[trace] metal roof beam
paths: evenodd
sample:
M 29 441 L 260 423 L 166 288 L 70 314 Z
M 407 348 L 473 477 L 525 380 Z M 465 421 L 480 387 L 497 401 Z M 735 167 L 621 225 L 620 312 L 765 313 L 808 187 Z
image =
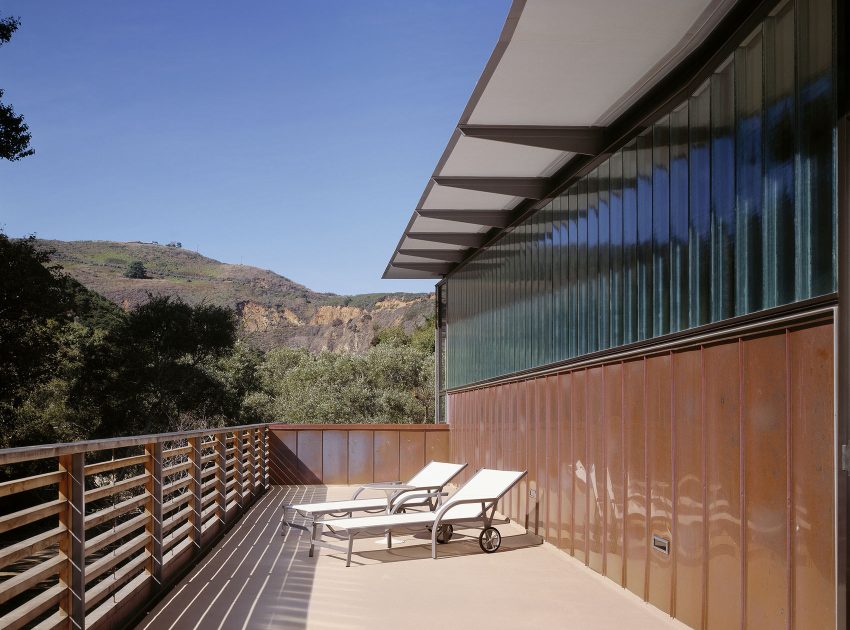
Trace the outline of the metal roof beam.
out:
M 427 218 L 439 219 L 466 223 L 490 227 L 503 228 L 510 224 L 511 210 L 474 210 L 470 209 L 462 210 L 440 209 L 418 209 L 417 212 L 420 216 Z
M 428 232 L 407 232 L 407 238 L 454 245 L 465 247 L 479 247 L 486 241 L 486 234 L 468 233 L 450 233 Z
M 400 262 L 394 261 L 391 266 L 397 268 L 432 273 L 436 275 L 446 275 L 454 265 L 450 263 L 429 263 L 425 262 L 421 263 L 405 262 Z
M 533 199 L 537 200 L 543 199 L 551 189 L 551 183 L 549 178 L 541 177 L 475 177 L 453 176 L 434 176 L 433 180 L 439 185 L 443 186 Z
M 451 263 L 458 263 L 462 261 L 466 254 L 465 250 L 451 250 L 429 249 L 412 249 L 400 248 L 397 254 L 443 261 Z
M 462 124 L 457 126 L 465 136 L 469 137 L 570 152 L 588 155 L 597 155 L 604 149 L 606 142 L 606 127 L 555 126 L 535 125 L 478 125 Z

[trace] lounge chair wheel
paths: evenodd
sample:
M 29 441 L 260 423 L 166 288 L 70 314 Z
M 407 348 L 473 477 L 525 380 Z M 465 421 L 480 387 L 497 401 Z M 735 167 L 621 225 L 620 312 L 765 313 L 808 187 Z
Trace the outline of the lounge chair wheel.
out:
M 440 525 L 438 531 L 436 539 L 438 543 L 443 544 L 448 543 L 451 539 L 453 535 L 453 526 L 450 524 L 446 524 L 444 525 Z
M 493 527 L 488 527 L 483 530 L 479 536 L 479 547 L 486 553 L 494 553 L 499 549 L 501 542 L 501 536 L 498 530 Z

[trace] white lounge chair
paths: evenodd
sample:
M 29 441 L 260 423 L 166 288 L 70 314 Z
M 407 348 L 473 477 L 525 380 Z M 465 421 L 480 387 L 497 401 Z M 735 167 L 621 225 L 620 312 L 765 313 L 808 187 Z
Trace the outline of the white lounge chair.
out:
M 350 566 L 354 537 L 366 533 L 386 533 L 390 548 L 392 530 L 431 529 L 432 558 L 436 558 L 437 543 L 447 543 L 453 534 L 453 525 L 481 523 L 483 528 L 479 538 L 479 545 L 484 552 L 491 553 L 497 551 L 501 543 L 501 534 L 492 526 L 497 502 L 525 475 L 527 471 L 508 471 L 480 469 L 467 483 L 435 510 L 398 513 L 405 505 L 405 500 L 395 501 L 390 514 L 315 521 L 311 541 L 310 556 L 314 547 L 329 548 L 347 554 L 346 566 Z M 348 549 L 320 540 L 323 526 L 327 526 L 333 532 L 346 532 L 348 536 Z
M 326 515 L 341 516 L 350 516 L 356 512 L 380 512 L 389 513 L 393 506 L 404 500 L 404 507 L 427 507 L 431 510 L 440 503 L 440 498 L 446 494 L 443 490 L 444 486 L 468 465 L 431 461 L 404 484 L 398 481 L 361 484 L 349 500 L 323 502 L 289 505 L 284 506 L 307 518 L 315 519 Z M 386 497 L 358 498 L 361 493 L 370 490 L 384 490 Z

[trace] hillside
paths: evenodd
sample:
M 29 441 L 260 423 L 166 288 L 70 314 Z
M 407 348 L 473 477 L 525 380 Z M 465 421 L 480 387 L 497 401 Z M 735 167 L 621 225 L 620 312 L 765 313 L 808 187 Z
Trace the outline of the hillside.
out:
M 101 241 L 72 241 L 40 240 L 38 246 L 55 251 L 52 259 L 80 283 L 126 309 L 146 300 L 148 294 L 178 296 L 191 305 L 202 302 L 233 308 L 239 316 L 244 337 L 253 345 L 264 350 L 279 346 L 300 347 L 315 352 L 323 350 L 361 352 L 368 348 L 376 331 L 391 326 L 401 325 L 408 331 L 424 322 L 433 312 L 433 295 L 400 293 L 352 295 L 348 296 L 316 292 L 274 272 L 249 266 L 223 263 L 185 249 L 156 244 Z M 149 279 L 129 279 L 123 275 L 131 261 L 141 261 L 146 267 Z

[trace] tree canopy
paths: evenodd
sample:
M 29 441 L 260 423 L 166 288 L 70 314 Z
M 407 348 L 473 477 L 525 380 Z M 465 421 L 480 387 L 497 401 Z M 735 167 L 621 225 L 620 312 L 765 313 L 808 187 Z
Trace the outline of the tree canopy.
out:
M 12 161 L 16 161 L 34 154 L 34 150 L 30 147 L 31 137 L 28 126 L 25 122 L 23 116 L 17 114 L 12 106 L 4 103 L 0 100 L 0 158 Z M 0 22 L 0 46 L 9 42 L 20 25 L 20 21 L 13 17 L 1 17 Z M 0 99 L 4 97 L 4 91 L 0 89 Z

